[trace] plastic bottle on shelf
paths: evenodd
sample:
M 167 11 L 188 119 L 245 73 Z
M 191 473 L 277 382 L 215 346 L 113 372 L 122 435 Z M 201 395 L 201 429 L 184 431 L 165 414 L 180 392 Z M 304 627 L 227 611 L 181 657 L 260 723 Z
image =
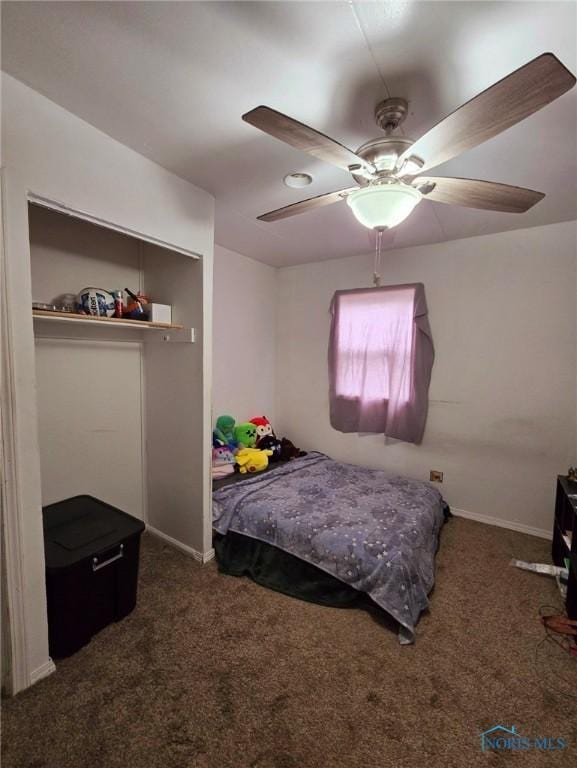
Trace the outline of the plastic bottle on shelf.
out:
M 114 318 L 122 318 L 124 314 L 123 292 L 121 290 L 113 291 L 114 301 Z

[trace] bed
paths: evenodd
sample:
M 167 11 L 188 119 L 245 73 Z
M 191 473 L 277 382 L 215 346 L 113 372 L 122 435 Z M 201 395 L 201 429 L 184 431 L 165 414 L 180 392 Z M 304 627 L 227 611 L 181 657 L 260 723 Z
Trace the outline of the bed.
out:
M 434 563 L 441 528 L 449 511 L 439 492 L 428 483 L 336 461 L 321 453 L 314 452 L 256 475 L 237 475 L 215 484 L 213 495 L 213 523 L 216 555 L 221 571 L 235 575 L 248 575 L 260 583 L 291 595 L 329 605 L 347 606 L 372 602 L 398 622 L 400 643 L 412 643 L 419 616 L 429 605 L 428 595 L 434 584 Z

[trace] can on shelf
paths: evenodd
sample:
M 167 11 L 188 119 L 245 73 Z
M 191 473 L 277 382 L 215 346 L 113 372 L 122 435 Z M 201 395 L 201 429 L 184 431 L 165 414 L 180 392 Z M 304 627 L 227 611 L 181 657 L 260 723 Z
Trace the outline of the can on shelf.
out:
M 114 299 L 114 318 L 122 318 L 124 313 L 123 296 L 123 292 L 119 290 L 118 291 L 114 291 L 113 295 Z

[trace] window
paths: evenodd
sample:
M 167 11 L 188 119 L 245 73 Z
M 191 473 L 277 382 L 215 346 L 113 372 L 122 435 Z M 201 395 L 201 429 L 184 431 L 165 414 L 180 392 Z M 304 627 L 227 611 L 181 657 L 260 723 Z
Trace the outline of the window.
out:
M 426 421 L 428 390 L 434 353 L 427 316 L 426 302 L 422 283 L 381 288 L 336 292 L 331 306 L 332 320 L 329 354 L 329 368 L 331 395 L 331 425 L 342 432 L 381 432 L 386 435 L 411 442 L 420 442 Z

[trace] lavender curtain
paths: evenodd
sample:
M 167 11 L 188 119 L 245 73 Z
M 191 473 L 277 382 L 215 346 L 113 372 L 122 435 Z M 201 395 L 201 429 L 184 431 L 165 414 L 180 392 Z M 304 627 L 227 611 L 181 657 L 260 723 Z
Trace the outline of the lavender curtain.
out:
M 335 292 L 331 305 L 332 318 L 329 345 L 330 419 L 332 427 L 342 432 L 379 433 L 407 442 L 421 443 L 428 407 L 428 392 L 434 355 L 423 283 Z

